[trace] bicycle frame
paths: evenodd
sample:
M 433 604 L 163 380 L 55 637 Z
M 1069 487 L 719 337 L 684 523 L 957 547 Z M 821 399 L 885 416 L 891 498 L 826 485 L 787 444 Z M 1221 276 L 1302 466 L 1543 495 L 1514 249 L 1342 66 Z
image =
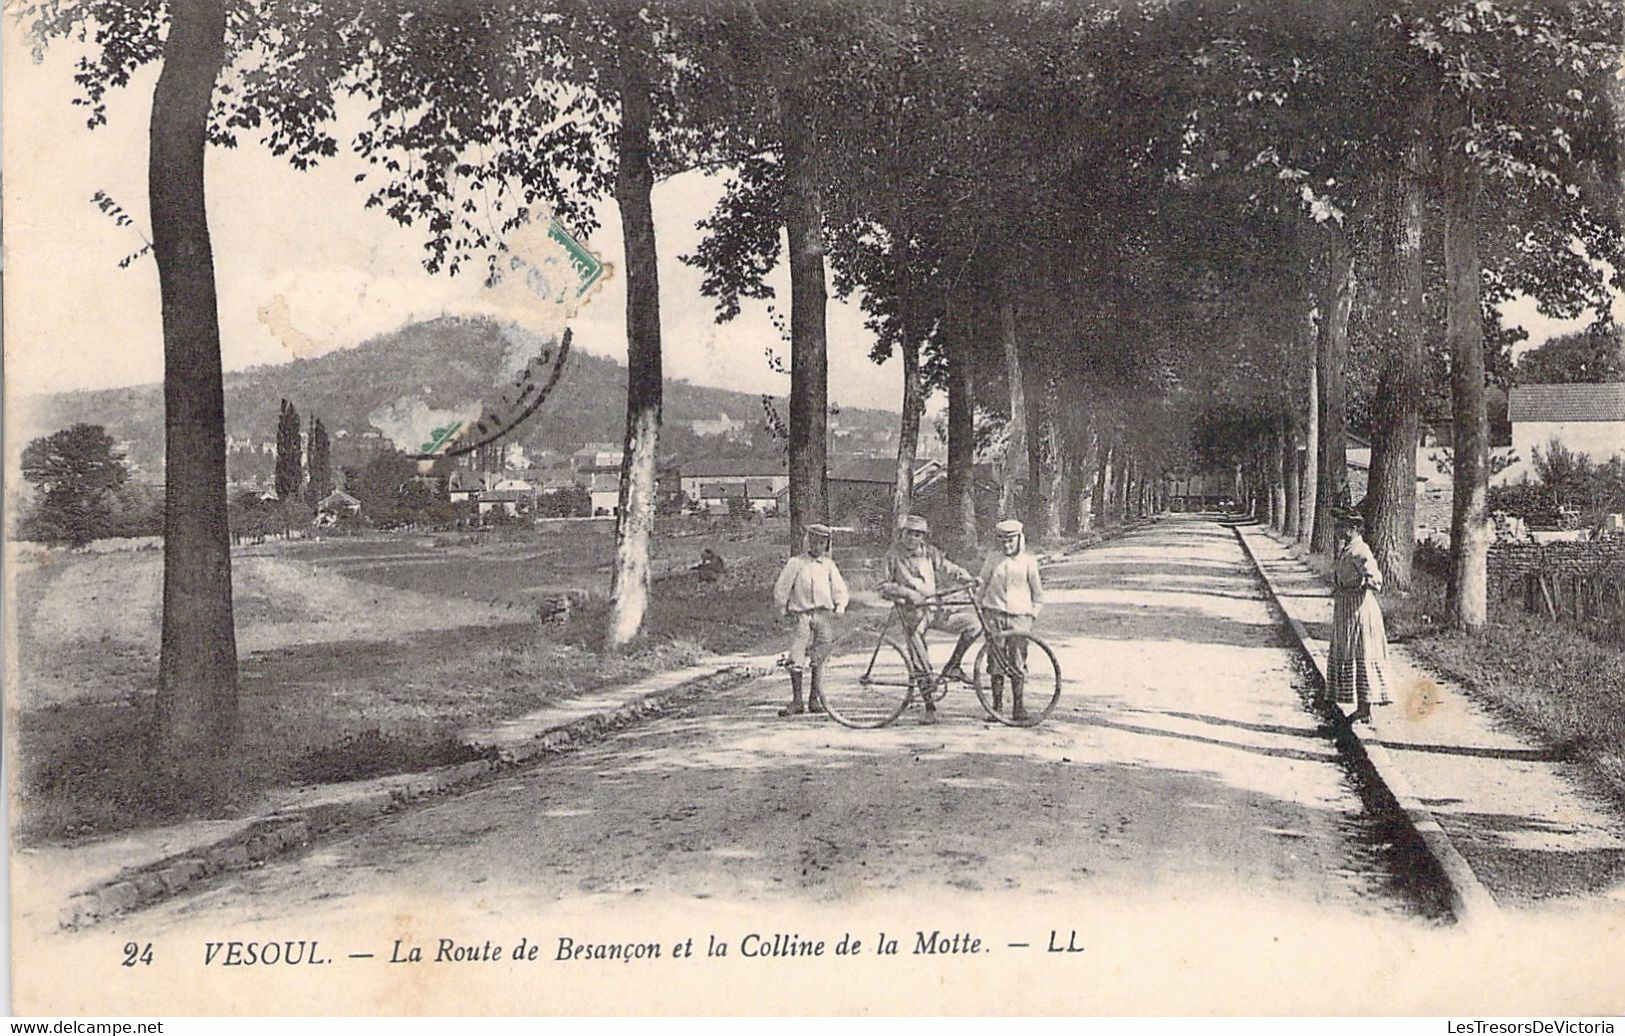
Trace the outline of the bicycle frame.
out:
M 972 687 L 985 712 L 984 720 L 1019 727 L 1037 726 L 1052 712 L 1061 695 L 1060 665 L 1050 647 L 1033 635 L 995 627 L 991 613 L 976 600 L 974 583 L 894 603 L 892 610 L 876 634 L 867 665 L 850 687 L 851 698 L 844 688 L 825 688 L 825 708 L 836 721 L 848 727 L 871 729 L 891 724 L 913 701 L 923 702 L 930 716 L 951 685 L 946 666 L 940 673 L 931 667 L 923 632 L 917 627 L 919 609 L 943 606 L 965 606 L 973 609 L 984 644 L 970 665 L 972 676 L 954 675 Z M 1011 707 L 1005 711 L 1000 695 L 1008 678 Z M 900 638 L 891 633 L 895 622 L 906 634 Z M 955 623 L 960 628 L 970 632 L 969 623 Z
M 937 606 L 969 606 L 976 615 L 981 630 L 980 637 L 986 641 L 990 659 L 1003 674 L 1015 672 L 1009 657 L 1004 650 L 1004 633 L 991 627 L 971 585 L 964 584 L 922 598 L 919 603 L 894 601 L 886 622 L 877 633 L 868 665 L 859 680 L 866 683 L 872 682 L 872 675 L 882 647 L 887 643 L 886 635 L 895 621 L 903 633 L 902 645 L 911 673 L 911 681 L 921 681 L 928 678 L 933 684 L 945 678 L 933 670 L 928 657 L 922 657 L 917 649 L 914 638 L 902 621 L 903 608 L 921 609 Z

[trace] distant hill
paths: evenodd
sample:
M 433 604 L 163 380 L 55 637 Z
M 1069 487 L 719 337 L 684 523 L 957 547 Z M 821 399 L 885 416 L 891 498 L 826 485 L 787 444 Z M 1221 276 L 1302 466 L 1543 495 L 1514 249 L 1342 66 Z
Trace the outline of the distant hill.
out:
M 525 329 L 487 319 L 446 317 L 412 324 L 348 349 L 277 365 L 267 365 L 225 375 L 226 428 L 232 439 L 266 445 L 273 441 L 281 398 L 290 399 L 305 419 L 320 416 L 330 435 L 359 435 L 372 429 L 368 416 L 408 394 L 433 409 L 448 408 L 486 397 L 505 355 L 534 348 L 539 341 Z M 533 453 L 543 450 L 568 452 L 587 442 L 619 442 L 624 432 L 626 368 L 621 363 L 576 349 L 571 353 L 562 379 L 540 411 L 509 439 Z M 129 459 L 149 478 L 161 472 L 163 432 L 162 386 L 154 384 L 116 389 L 62 393 L 33 399 L 25 410 L 25 440 L 79 422 L 103 425 L 115 439 L 126 442 Z M 764 425 L 760 395 L 669 380 L 665 384 L 664 419 L 673 441 L 695 446 L 691 436 L 680 434 L 686 422 L 727 417 L 758 430 Z M 887 433 L 895 434 L 896 415 L 880 411 L 843 409 L 836 421 L 871 449 L 883 447 Z M 775 400 L 779 413 L 787 417 L 786 402 Z

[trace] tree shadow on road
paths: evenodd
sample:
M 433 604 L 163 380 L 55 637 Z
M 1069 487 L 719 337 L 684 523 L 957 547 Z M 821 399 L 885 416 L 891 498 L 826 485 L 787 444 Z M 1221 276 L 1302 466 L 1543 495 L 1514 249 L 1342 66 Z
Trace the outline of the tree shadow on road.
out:
M 1437 815 L 1471 860 L 1473 871 L 1503 906 L 1570 896 L 1594 895 L 1615 891 L 1625 884 L 1625 849 L 1617 846 L 1574 850 L 1553 850 L 1540 844 L 1547 836 L 1571 837 L 1573 828 L 1541 818 L 1509 813 L 1459 812 L 1436 809 Z
M 1065 603 L 1046 609 L 1039 634 L 1046 635 L 1045 626 L 1057 627 L 1064 626 L 1077 638 L 1088 639 L 1159 641 L 1251 647 L 1279 647 L 1284 643 L 1282 628 L 1272 622 L 1247 622 L 1210 610 L 1191 606 L 1127 603 L 1121 605 Z
M 1307 796 L 1276 796 L 1218 770 L 1154 764 L 1078 737 L 1076 725 L 1020 730 L 984 727 L 959 716 L 933 727 L 915 726 L 911 715 L 883 730 L 851 731 L 824 720 L 779 720 L 763 705 L 741 714 L 736 703 L 702 703 L 658 725 L 636 728 L 539 771 L 534 785 L 541 798 L 494 795 L 476 808 L 456 811 L 460 823 L 484 826 L 508 813 L 535 833 L 510 832 L 481 868 L 513 880 L 609 895 L 645 890 L 697 896 L 793 897 L 827 900 L 926 887 L 1061 894 L 1086 887 L 1150 894 L 1208 888 L 1240 897 L 1273 896 L 1367 913 L 1439 916 L 1430 892 L 1406 888 L 1373 821 Z M 1192 738 L 1292 763 L 1328 761 L 1327 753 Z M 1177 732 L 1112 722 L 1115 729 L 1161 737 L 1191 737 Z M 1315 740 L 1312 732 L 1291 731 L 1288 737 Z

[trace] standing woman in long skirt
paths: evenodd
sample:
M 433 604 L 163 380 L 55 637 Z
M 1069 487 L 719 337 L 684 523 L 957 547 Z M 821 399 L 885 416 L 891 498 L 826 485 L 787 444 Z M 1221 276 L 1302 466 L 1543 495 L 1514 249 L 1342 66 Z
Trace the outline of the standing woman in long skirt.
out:
M 1377 595 L 1383 584 L 1381 569 L 1363 536 L 1363 518 L 1357 510 L 1343 509 L 1336 516 L 1337 551 L 1333 571 L 1333 617 L 1328 670 L 1328 688 L 1334 702 L 1357 705 L 1349 719 L 1369 721 L 1372 705 L 1390 704 L 1387 682 L 1387 642 L 1384 622 Z

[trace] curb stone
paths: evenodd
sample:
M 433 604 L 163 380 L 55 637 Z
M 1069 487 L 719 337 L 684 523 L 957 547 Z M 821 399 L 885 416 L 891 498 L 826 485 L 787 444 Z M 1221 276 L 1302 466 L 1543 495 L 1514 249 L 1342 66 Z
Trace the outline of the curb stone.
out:
M 335 797 L 303 807 L 286 808 L 249 819 L 245 828 L 220 840 L 146 863 L 125 868 L 117 875 L 73 894 L 58 915 L 58 926 L 64 929 L 81 928 L 148 906 L 219 876 L 260 866 L 274 857 L 307 847 L 313 837 L 378 817 L 418 800 L 450 792 L 504 770 L 515 769 L 544 756 L 570 751 L 648 715 L 656 714 L 701 691 L 761 674 L 761 667 L 736 661 L 679 679 L 657 676 L 658 688 L 618 706 L 594 711 L 548 728 L 523 741 L 501 745 L 472 743 L 471 747 L 486 752 L 488 757 L 408 775 L 404 781 L 383 789 L 336 790 Z
M 1481 923 L 1499 917 L 1499 906 L 1456 847 L 1436 817 L 1421 801 L 1392 757 L 1372 732 L 1348 721 L 1340 707 L 1322 699 L 1322 706 L 1339 720 L 1338 743 L 1367 774 L 1374 778 L 1380 792 L 1391 798 L 1444 880 L 1451 911 L 1458 923 Z M 1274 609 L 1285 618 L 1295 643 L 1323 689 L 1327 678 L 1324 665 L 1310 648 L 1310 638 L 1302 622 L 1291 615 L 1280 602 L 1281 593 L 1261 563 L 1239 524 L 1230 526 L 1265 588 Z

